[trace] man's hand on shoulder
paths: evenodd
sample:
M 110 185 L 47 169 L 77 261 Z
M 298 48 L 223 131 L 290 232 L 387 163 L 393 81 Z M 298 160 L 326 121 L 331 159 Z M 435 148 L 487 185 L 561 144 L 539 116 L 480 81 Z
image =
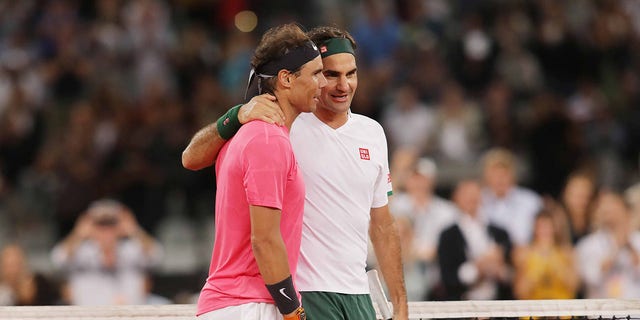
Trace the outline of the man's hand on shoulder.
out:
M 241 125 L 253 120 L 261 120 L 265 122 L 282 126 L 285 122 L 285 118 L 284 114 L 276 101 L 276 97 L 270 94 L 264 94 L 255 96 L 247 103 L 240 108 L 238 115 L 238 119 Z

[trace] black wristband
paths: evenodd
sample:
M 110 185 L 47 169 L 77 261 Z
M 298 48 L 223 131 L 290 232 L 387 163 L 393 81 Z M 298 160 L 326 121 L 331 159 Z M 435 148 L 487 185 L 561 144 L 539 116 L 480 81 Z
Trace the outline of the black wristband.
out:
M 216 125 L 219 134 L 223 139 L 228 140 L 235 135 L 241 126 L 238 117 L 239 110 L 242 106 L 241 104 L 235 106 L 227 111 L 226 113 L 217 120 Z
M 285 315 L 294 312 L 300 305 L 293 283 L 291 275 L 285 279 L 275 284 L 270 285 L 266 285 L 266 286 L 281 314 Z

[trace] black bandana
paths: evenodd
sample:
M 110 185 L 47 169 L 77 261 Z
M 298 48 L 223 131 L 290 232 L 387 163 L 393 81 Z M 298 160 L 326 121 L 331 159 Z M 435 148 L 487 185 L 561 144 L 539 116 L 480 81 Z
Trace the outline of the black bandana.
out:
M 282 56 L 266 63 L 251 69 L 248 82 L 247 89 L 245 93 L 245 99 L 256 94 L 262 94 L 261 79 L 270 78 L 276 76 L 280 70 L 294 71 L 298 69 L 308 62 L 314 59 L 320 55 L 318 49 L 314 43 L 309 41 L 304 45 L 287 50 Z M 258 77 L 257 88 L 252 85 L 255 77 Z M 253 95 L 249 95 L 250 91 Z

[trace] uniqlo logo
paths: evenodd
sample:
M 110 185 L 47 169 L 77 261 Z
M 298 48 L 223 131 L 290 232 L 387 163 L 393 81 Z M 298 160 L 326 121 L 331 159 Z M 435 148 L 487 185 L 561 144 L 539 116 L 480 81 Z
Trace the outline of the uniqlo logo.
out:
M 359 148 L 360 158 L 363 160 L 370 160 L 369 150 L 365 148 Z

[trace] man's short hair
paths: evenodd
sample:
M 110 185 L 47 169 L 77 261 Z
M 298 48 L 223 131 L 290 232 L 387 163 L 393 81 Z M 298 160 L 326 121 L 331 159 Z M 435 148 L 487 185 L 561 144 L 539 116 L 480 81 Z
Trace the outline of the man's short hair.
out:
M 357 47 L 355 40 L 350 33 L 344 30 L 331 26 L 320 26 L 322 27 L 317 27 L 307 32 L 308 37 L 317 45 L 319 46 L 326 41 L 332 38 L 344 38 L 348 39 L 351 43 L 353 49 L 356 49 Z
M 482 159 L 482 163 L 484 168 L 493 167 L 501 167 L 507 169 L 511 171 L 515 171 L 516 167 L 516 162 L 514 154 L 510 151 L 506 149 L 502 148 L 493 148 L 485 153 Z

